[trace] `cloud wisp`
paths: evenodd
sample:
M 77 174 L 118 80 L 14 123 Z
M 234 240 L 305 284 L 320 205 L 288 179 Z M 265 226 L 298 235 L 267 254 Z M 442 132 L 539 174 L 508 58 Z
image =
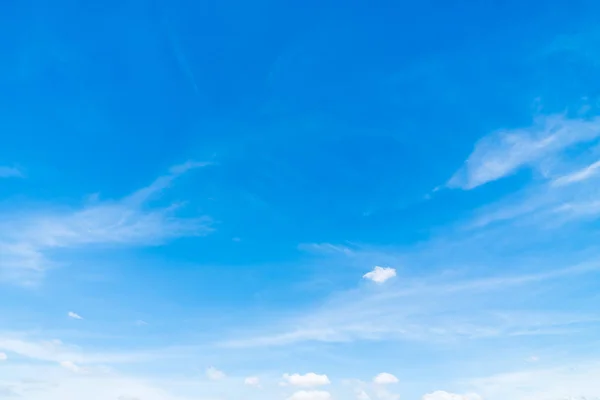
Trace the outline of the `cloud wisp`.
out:
M 24 178 L 25 176 L 23 172 L 19 169 L 15 167 L 4 166 L 0 166 L 0 178 Z
M 189 162 L 171 168 L 170 173 L 157 179 L 149 185 L 119 200 L 92 201 L 77 209 L 46 210 L 28 211 L 24 213 L 11 213 L 0 216 L 0 250 L 3 254 L 0 264 L 0 277 L 23 284 L 35 283 L 46 270 L 59 264 L 47 255 L 50 250 L 71 249 L 95 246 L 148 246 L 159 245 L 169 240 L 185 236 L 205 235 L 211 231 L 209 217 L 187 218 L 179 218 L 176 213 L 179 206 L 175 203 L 164 207 L 151 207 L 151 201 L 169 187 L 174 180 L 190 170 L 208 165 L 208 163 Z
M 477 142 L 473 151 L 463 165 L 451 178 L 447 183 L 448 187 L 469 190 L 511 175 L 523 168 L 532 168 L 544 175 L 555 173 L 556 157 L 568 148 L 581 143 L 588 143 L 600 137 L 600 117 L 588 119 L 570 119 L 563 115 L 552 115 L 538 118 L 531 127 L 511 130 L 502 130 L 494 132 Z

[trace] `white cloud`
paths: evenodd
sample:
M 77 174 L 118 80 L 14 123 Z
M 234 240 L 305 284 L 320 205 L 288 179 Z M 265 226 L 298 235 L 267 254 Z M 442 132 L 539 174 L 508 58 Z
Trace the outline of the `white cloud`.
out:
M 22 283 L 33 284 L 45 270 L 56 265 L 47 254 L 54 249 L 73 249 L 99 244 L 113 246 L 148 246 L 159 245 L 173 238 L 206 234 L 211 231 L 210 220 L 206 217 L 192 218 L 180 218 L 176 216 L 177 204 L 155 208 L 149 207 L 152 200 L 171 185 L 176 178 L 187 171 L 208 164 L 190 162 L 179 166 L 172 167 L 169 175 L 160 177 L 148 186 L 137 191 L 121 199 L 101 201 L 93 198 L 81 208 L 68 210 L 33 210 L 28 209 L 24 212 L 13 210 L 5 215 L 0 215 L 0 250 L 3 254 L 0 264 L 0 279 L 15 281 Z
M 579 170 L 558 178 L 551 183 L 555 186 L 563 186 L 568 185 L 574 183 L 581 182 L 591 178 L 599 172 L 600 168 L 600 161 L 597 161 Z
M 554 157 L 566 149 L 576 144 L 590 141 L 600 136 L 600 117 L 588 120 L 578 119 L 569 119 L 562 115 L 553 115 L 537 119 L 532 127 L 518 129 L 497 131 L 485 137 L 479 141 L 461 169 L 454 174 L 447 184 L 448 187 L 469 190 L 490 182 L 509 176 L 524 167 L 534 168 L 545 174 L 546 167 L 552 169 L 554 162 Z
M 214 367 L 210 366 L 212 367 L 207 368 L 206 372 L 206 376 L 211 380 L 215 381 L 224 379 L 226 376 L 224 372 L 219 370 Z
M 304 375 L 298 374 L 284 374 L 283 377 L 284 381 L 291 385 L 296 386 L 312 387 L 319 386 L 327 385 L 331 383 L 328 377 L 324 374 L 322 375 L 310 372 Z
M 475 400 L 485 399 L 490 400 L 501 400 L 505 399 L 524 400 L 571 399 L 592 399 L 600 397 L 600 362 L 594 361 L 590 362 L 581 361 L 577 362 L 561 362 L 559 366 L 546 368 L 529 369 L 512 372 L 502 373 L 486 377 L 474 379 L 465 382 L 482 396 L 473 398 Z
M 427 394 L 422 397 L 422 400 L 483 400 L 480 396 L 476 394 L 469 394 L 463 395 L 455 394 L 444 391 L 436 391 L 431 393 Z
M 64 361 L 60 362 L 60 364 L 62 367 L 73 372 L 77 373 L 82 372 L 82 369 L 74 363 L 70 361 Z
M 258 377 L 254 376 L 250 377 L 246 377 L 244 380 L 244 384 L 248 386 L 252 386 L 259 387 L 260 385 L 260 380 Z
M 371 400 L 370 396 L 363 390 L 358 390 L 356 394 L 356 400 Z
M 66 345 L 58 340 L 34 340 L 26 336 L 24 337 L 20 334 L 8 335 L 4 336 L 0 333 L 0 350 L 6 351 L 17 354 L 23 357 L 35 360 L 60 363 L 63 361 L 68 360 L 79 365 L 92 364 L 115 364 L 128 363 L 147 362 L 161 355 L 150 352 L 130 353 L 122 352 L 113 353 L 105 351 L 96 353 L 83 352 L 80 348 Z
M 389 373 L 381 373 L 374 377 L 373 382 L 376 384 L 382 385 L 389 384 L 394 384 L 399 382 L 398 378 L 393 375 Z
M 76 313 L 70 311 L 67 315 L 71 318 L 74 319 L 82 320 L 83 318 L 79 315 Z
M 394 268 L 375 266 L 373 270 L 363 275 L 363 279 L 367 279 L 379 284 L 383 283 L 392 278 L 396 276 L 396 271 Z
M 0 178 L 23 178 L 24 174 L 18 168 L 5 166 L 0 166 Z
M 332 397 L 330 393 L 326 391 L 306 391 L 298 391 L 293 394 L 287 400 L 330 400 Z
M 5 354 L 7 353 L 0 352 L 0 361 L 6 361 L 8 358 L 9 357 Z
M 385 400 L 397 400 L 401 397 L 398 394 L 394 393 L 382 388 L 378 388 L 375 393 L 378 399 Z

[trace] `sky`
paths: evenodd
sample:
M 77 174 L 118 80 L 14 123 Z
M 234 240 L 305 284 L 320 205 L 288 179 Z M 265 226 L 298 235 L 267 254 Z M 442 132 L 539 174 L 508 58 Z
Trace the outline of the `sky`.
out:
M 32 400 L 580 400 L 600 399 L 600 104 L 600 4 L 592 1 L 545 1 L 412 2 L 315 0 L 253 1 L 126 0 L 97 2 L 26 0 L 0 4 L 0 398 Z

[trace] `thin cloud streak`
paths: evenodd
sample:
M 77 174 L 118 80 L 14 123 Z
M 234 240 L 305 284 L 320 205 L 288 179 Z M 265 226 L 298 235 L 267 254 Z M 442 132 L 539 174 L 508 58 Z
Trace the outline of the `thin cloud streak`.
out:
M 149 185 L 120 200 L 112 201 L 93 201 L 76 210 L 66 211 L 42 211 L 2 216 L 1 221 L 0 247 L 4 255 L 0 263 L 0 276 L 12 281 L 28 282 L 32 279 L 39 278 L 44 271 L 57 265 L 47 255 L 48 250 L 77 248 L 95 245 L 122 246 L 155 246 L 177 237 L 206 235 L 211 232 L 211 221 L 209 217 L 185 218 L 177 217 L 176 212 L 179 206 L 174 204 L 165 207 L 151 208 L 149 202 L 164 191 L 181 175 L 193 169 L 210 165 L 210 163 L 188 162 L 181 165 L 172 167 L 169 174 L 158 178 Z
M 24 178 L 25 176 L 21 170 L 15 167 L 1 166 L 0 167 L 0 178 Z

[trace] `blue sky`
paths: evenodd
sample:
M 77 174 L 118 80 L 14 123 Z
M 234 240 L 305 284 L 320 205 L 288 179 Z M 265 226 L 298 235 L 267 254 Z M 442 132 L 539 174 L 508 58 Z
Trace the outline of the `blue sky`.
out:
M 600 33 L 596 21 L 600 6 L 594 2 L 468 2 L 454 5 L 439 1 L 405 3 L 353 1 L 116 1 L 90 2 L 29 0 L 0 6 L 0 358 L 0 397 L 34 400 L 220 400 L 244 398 L 251 400 L 552 400 L 600 397 L 599 231 L 600 201 Z

